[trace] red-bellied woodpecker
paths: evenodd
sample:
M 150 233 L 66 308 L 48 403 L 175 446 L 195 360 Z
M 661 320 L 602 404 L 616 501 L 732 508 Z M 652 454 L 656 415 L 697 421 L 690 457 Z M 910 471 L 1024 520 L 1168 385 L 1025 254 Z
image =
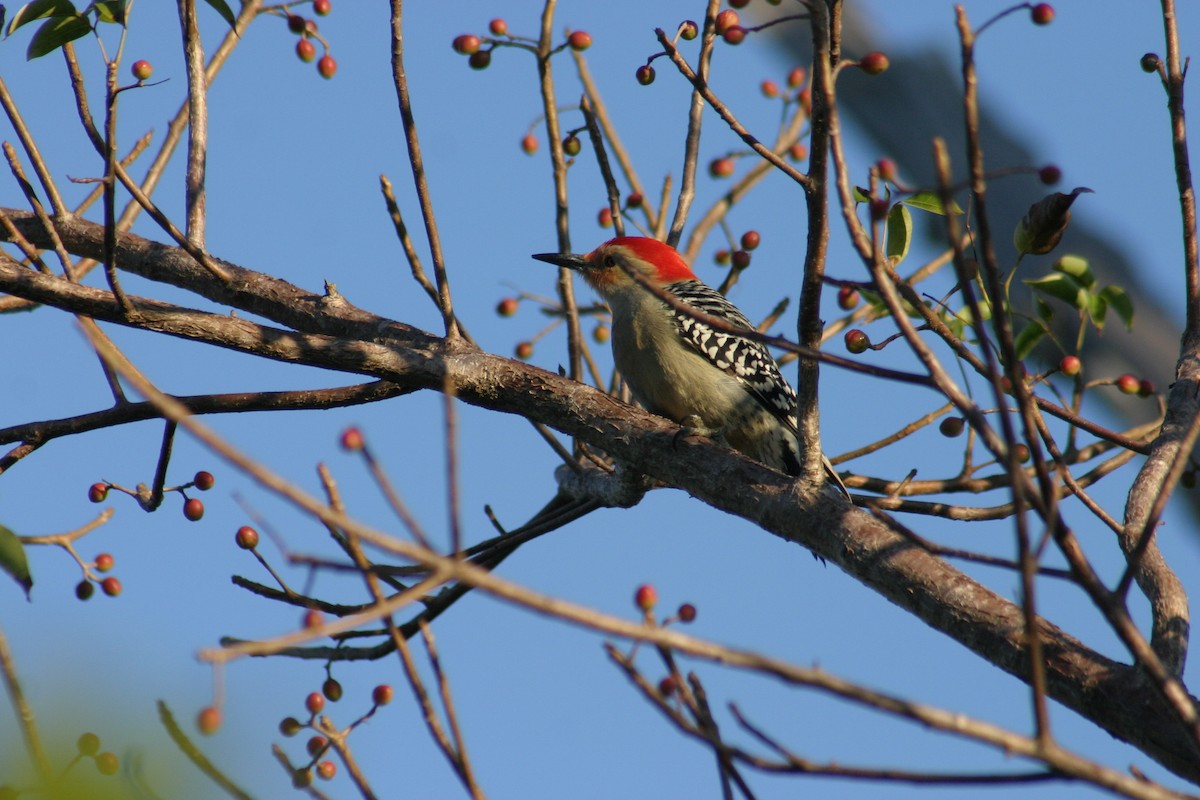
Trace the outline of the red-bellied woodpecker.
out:
M 585 255 L 537 254 L 533 258 L 577 271 L 607 302 L 612 313 L 612 346 L 615 363 L 634 397 L 649 411 L 687 425 L 697 417 L 705 427 L 717 431 L 733 449 L 793 477 L 802 471 L 796 419 L 797 403 L 795 392 L 783 377 L 774 359 L 761 343 L 710 326 L 674 308 L 629 275 L 631 271 L 703 314 L 752 330 L 750 321 L 723 295 L 700 281 L 677 251 L 656 239 L 618 236 Z M 845 488 L 829 461 L 823 458 L 828 478 L 845 493 Z

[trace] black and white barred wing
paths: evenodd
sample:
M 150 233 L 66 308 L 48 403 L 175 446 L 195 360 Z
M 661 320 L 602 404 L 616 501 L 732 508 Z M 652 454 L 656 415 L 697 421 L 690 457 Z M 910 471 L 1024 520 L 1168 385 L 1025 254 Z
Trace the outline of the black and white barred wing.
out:
M 795 430 L 796 393 L 783 377 L 776 362 L 763 344 L 736 335 L 717 330 L 692 317 L 674 309 L 668 309 L 685 340 L 716 367 L 739 380 L 746 390 L 776 417 Z M 703 313 L 751 329 L 755 328 L 744 315 L 719 292 L 698 281 L 683 281 L 666 287 L 668 292 Z

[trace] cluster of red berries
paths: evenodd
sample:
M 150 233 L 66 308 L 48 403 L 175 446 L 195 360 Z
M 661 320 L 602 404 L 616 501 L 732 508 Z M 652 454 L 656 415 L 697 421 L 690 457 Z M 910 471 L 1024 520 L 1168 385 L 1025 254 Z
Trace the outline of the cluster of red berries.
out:
M 656 588 L 650 584 L 642 584 L 634 591 L 634 605 L 645 614 L 647 619 L 651 619 L 651 615 L 658 602 L 658 594 Z M 684 603 L 679 606 L 674 616 L 663 620 L 663 626 L 678 621 L 686 624 L 695 621 L 697 614 L 697 608 L 691 603 Z
M 730 265 L 737 270 L 743 270 L 749 267 L 751 262 L 751 251 L 755 250 L 761 242 L 761 236 L 756 230 L 749 230 L 740 237 L 740 249 L 719 249 L 714 254 L 714 260 L 717 265 L 722 266 Z
M 110 576 L 98 581 L 104 594 L 111 597 L 117 597 L 122 591 L 122 583 L 114 576 Z M 87 576 L 75 586 L 75 593 L 77 598 L 82 601 L 86 601 L 92 597 L 95 591 L 95 584 Z M 98 572 L 107 573 L 113 568 L 115 561 L 114 557 L 108 553 L 99 553 L 91 566 Z
M 471 68 L 478 70 L 486 69 L 490 65 L 492 52 L 496 46 L 506 43 L 495 39 L 490 39 L 473 34 L 460 34 L 453 39 L 451 45 L 454 52 L 468 57 L 468 63 Z M 568 35 L 566 43 L 558 49 L 568 47 L 577 52 L 587 50 L 592 44 L 591 35 L 584 31 L 574 31 Z M 501 18 L 496 18 L 489 21 L 488 29 L 492 36 L 509 38 L 507 22 Z M 536 138 L 534 144 L 525 150 L 530 153 L 536 147 Z
M 325 709 L 326 701 L 337 702 L 343 697 L 343 688 L 337 680 L 330 676 L 324 681 L 321 692 L 310 692 L 305 699 L 305 707 L 310 719 L 305 723 L 290 715 L 279 722 L 278 729 L 283 736 L 292 738 L 306 728 L 313 729 L 316 716 Z M 314 771 L 316 776 L 324 780 L 331 780 L 338 771 L 334 762 L 322 759 L 331 746 L 327 738 L 316 733 L 306 742 L 306 751 L 312 760 L 307 766 L 297 769 L 293 776 L 293 783 L 298 789 L 311 785 Z M 355 727 L 374 713 L 378 708 L 389 704 L 394 698 L 394 690 L 389 684 L 379 684 L 371 691 L 372 709 L 350 727 Z
M 316 60 L 316 47 L 312 39 L 320 41 L 325 50 L 324 54 L 317 62 L 317 71 L 324 78 L 331 79 L 337 71 L 337 62 L 329 53 L 327 43 L 320 37 L 317 24 L 314 20 L 295 14 L 288 14 L 286 18 L 289 31 L 301 37 L 296 44 L 295 51 L 300 60 L 306 63 L 310 63 Z M 327 16 L 332 10 L 331 0 L 313 0 L 313 12 L 319 16 Z

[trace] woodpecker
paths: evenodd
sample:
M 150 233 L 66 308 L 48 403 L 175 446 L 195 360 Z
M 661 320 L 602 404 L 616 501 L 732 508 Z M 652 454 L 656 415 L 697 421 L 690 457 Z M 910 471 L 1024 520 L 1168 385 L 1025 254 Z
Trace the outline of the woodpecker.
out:
M 617 237 L 586 254 L 535 254 L 535 259 L 577 271 L 608 304 L 612 314 L 612 347 L 615 363 L 635 399 L 649 411 L 685 425 L 698 418 L 704 427 L 717 431 L 732 448 L 768 466 L 795 477 L 801 473 L 796 394 L 763 344 L 713 328 L 671 307 L 631 277 L 628 270 L 645 277 L 648 282 L 703 313 L 751 330 L 754 326 L 724 295 L 700 281 L 675 249 L 650 237 Z M 827 458 L 822 456 L 828 479 L 848 497 L 848 492 Z

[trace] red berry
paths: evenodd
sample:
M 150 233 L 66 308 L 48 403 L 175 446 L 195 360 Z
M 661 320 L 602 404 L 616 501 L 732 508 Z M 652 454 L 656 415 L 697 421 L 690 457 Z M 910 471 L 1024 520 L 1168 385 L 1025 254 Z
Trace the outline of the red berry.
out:
M 503 18 L 495 18 L 490 21 L 489 26 L 490 33 L 495 36 L 504 36 L 508 33 L 507 23 Z
M 750 0 L 729 0 L 729 6 L 732 8 L 743 8 L 747 6 Z
M 635 77 L 638 83 L 644 86 L 649 85 L 654 82 L 656 74 L 654 68 L 649 65 L 643 65 L 638 68 L 635 73 Z
M 91 598 L 94 593 L 95 588 L 93 583 L 86 579 L 79 582 L 75 588 L 75 593 L 78 600 L 85 601 Z
M 114 564 L 114 559 L 112 555 L 108 553 L 102 553 L 96 556 L 94 564 L 96 570 L 102 572 L 107 572 L 111 570 Z
M 99 751 L 100 743 L 100 739 L 96 734 L 89 732 L 82 733 L 77 741 L 77 747 L 78 751 L 82 756 L 89 757 L 94 755 Z
M 739 24 L 740 18 L 737 12 L 731 9 L 727 9 L 718 14 L 715 21 L 715 31 L 717 35 L 722 35 L 730 28 Z
M 316 56 L 316 49 L 314 44 L 308 39 L 301 39 L 297 42 L 295 50 L 297 55 L 303 62 L 308 63 L 312 62 Z
M 258 546 L 260 539 L 258 532 L 252 527 L 243 525 L 239 528 L 235 535 L 235 541 L 238 547 L 247 550 L 253 550 Z
M 207 706 L 198 713 L 196 724 L 199 731 L 205 735 L 210 735 L 216 732 L 219 728 L 222 721 L 221 710 L 214 706 Z
M 640 609 L 646 612 L 651 611 L 657 603 L 657 591 L 651 584 L 643 584 L 636 589 L 635 596 L 635 605 Z
M 1031 12 L 1031 19 L 1035 25 L 1047 25 L 1053 21 L 1055 14 L 1054 8 L 1049 3 L 1040 3 L 1032 7 Z
M 1038 172 L 1039 180 L 1046 185 L 1055 185 L 1061 180 L 1062 172 L 1059 167 L 1052 165 L 1045 165 Z
M 837 301 L 840 308 L 847 311 L 854 309 L 858 305 L 860 297 L 856 289 L 851 286 L 843 286 L 839 288 L 837 295 Z
M 870 201 L 869 206 L 870 216 L 873 221 L 881 221 L 886 218 L 890 207 L 888 200 L 884 198 L 875 198 Z
M 887 70 L 890 65 L 889 60 L 886 55 L 880 52 L 872 52 L 862 57 L 859 62 L 860 68 L 869 75 L 877 75 Z
M 737 25 L 735 25 L 726 29 L 722 35 L 722 37 L 727 44 L 734 45 L 742 43 L 745 39 L 747 32 L 745 28 Z
M 455 52 L 464 55 L 472 55 L 479 51 L 481 45 L 481 41 L 479 37 L 472 34 L 463 34 L 454 38 L 452 42 L 452 47 Z
M 394 694 L 393 688 L 387 684 L 380 684 L 375 687 L 372 692 L 372 700 L 375 705 L 382 706 L 389 704 L 393 700 Z
M 765 98 L 776 98 L 779 94 L 779 86 L 772 80 L 767 80 L 761 81 L 760 89 Z
M 280 721 L 278 726 L 280 733 L 286 737 L 293 737 L 302 729 L 302 725 L 295 717 L 287 717 Z
M 675 694 L 678 689 L 677 682 L 673 676 L 668 675 L 659 681 L 658 690 L 661 696 L 665 698 L 669 697 Z
M 613 217 L 611 209 L 607 206 L 598 211 L 597 220 L 600 227 L 605 228 L 611 227 L 613 224 Z
M 688 41 L 695 39 L 699 32 L 699 29 L 697 23 L 691 20 L 686 20 L 680 25 L 679 32 L 680 38 Z
M 355 451 L 362 450 L 365 446 L 365 437 L 359 428 L 351 426 L 345 429 L 341 435 L 340 440 L 340 444 L 343 449 L 349 451 Z
M 102 775 L 109 776 L 116 774 L 119 769 L 119 761 L 117 756 L 111 752 L 103 752 L 95 756 L 95 761 L 97 768 Z
M 103 502 L 107 497 L 109 489 L 108 484 L 98 482 L 91 485 L 88 491 L 88 497 L 91 502 L 96 503 Z
M 325 698 L 321 693 L 313 692 L 306 697 L 305 706 L 309 713 L 316 714 L 323 710 L 326 702 Z
M 697 613 L 696 607 L 690 603 L 684 603 L 679 608 L 677 613 L 680 620 L 685 623 L 690 623 L 695 620 Z
M 1133 374 L 1123 374 L 1116 381 L 1117 388 L 1123 393 L 1131 395 L 1138 393 L 1140 382 Z
M 193 482 L 196 488 L 201 491 L 209 491 L 215 484 L 215 478 L 210 472 L 204 471 L 198 471 L 193 478 Z
M 532 134 L 527 134 L 521 141 L 521 148 L 526 154 L 531 155 L 535 153 L 539 145 L 538 139 Z
M 581 143 L 578 137 L 573 134 L 565 138 L 562 143 L 563 150 L 565 154 L 572 157 L 578 155 L 581 150 Z
M 331 780 L 335 777 L 337 769 L 336 765 L 333 761 L 327 760 L 323 760 L 316 766 L 317 776 L 324 780 Z
M 643 196 L 638 193 L 634 192 L 629 194 L 626 200 L 626 206 L 629 208 L 636 208 L 641 207 L 644 201 Z
M 732 253 L 731 260 L 733 269 L 742 270 L 747 269 L 751 262 L 751 254 L 745 250 L 737 250 Z
M 287 18 L 287 24 L 289 31 L 296 34 L 300 34 L 304 33 L 306 28 L 305 19 L 299 15 L 289 14 Z
M 1013 452 L 1016 458 L 1019 463 L 1026 463 L 1030 458 L 1030 449 L 1024 444 L 1018 444 L 1013 447 Z
M 527 360 L 531 358 L 534 352 L 534 344 L 530 341 L 521 341 L 516 346 L 514 351 L 517 358 L 523 360 Z
M 574 50 L 578 52 L 582 52 L 590 47 L 592 43 L 592 39 L 590 35 L 583 31 L 574 31 L 568 37 L 568 45 Z
M 1147 397 L 1156 393 L 1156 386 L 1150 381 L 1145 379 L 1139 380 L 1138 395 L 1142 397 Z
M 1161 64 L 1161 59 L 1156 53 L 1146 53 L 1141 57 L 1140 62 L 1141 69 L 1147 73 L 1153 73 L 1157 71 Z
M 731 176 L 735 170 L 735 165 L 732 159 L 721 157 L 710 162 L 709 169 L 710 175 L 715 178 L 723 178 Z
M 472 54 L 469 58 L 468 63 L 471 68 L 477 70 L 481 70 L 485 69 L 490 65 L 491 55 L 490 51 L 481 50 Z
M 183 513 L 186 519 L 190 521 L 199 521 L 203 516 L 205 511 L 203 502 L 197 498 L 190 498 L 185 501 L 183 508 Z
M 331 0 L 313 0 L 313 12 L 319 16 L 326 16 L 331 12 L 332 8 Z
M 111 597 L 117 597 L 122 591 L 122 586 L 119 580 L 115 577 L 110 576 L 101 582 L 101 588 L 104 593 Z
M 305 629 L 311 629 L 319 627 L 323 621 L 323 614 L 317 609 L 308 609 L 305 613 L 302 619 L 302 624 Z
M 1060 361 L 1059 368 L 1064 375 L 1071 377 L 1078 375 L 1081 372 L 1082 366 L 1081 360 L 1076 356 L 1072 355 L 1066 355 Z
M 870 346 L 870 341 L 868 336 L 860 329 L 853 329 L 844 334 L 844 343 L 847 350 L 853 354 L 860 354 L 866 351 Z
M 131 66 L 131 71 L 135 79 L 140 82 L 149 79 L 153 73 L 153 68 L 150 62 L 144 59 L 135 61 Z
M 600 344 L 604 344 L 608 342 L 611 336 L 611 330 L 607 325 L 601 324 L 597 324 L 593 331 L 592 336 L 594 341 Z
M 806 146 L 803 144 L 799 142 L 795 143 L 788 149 L 788 157 L 794 161 L 803 161 L 807 156 L 808 151 Z
M 517 312 L 519 305 L 519 299 L 515 297 L 506 297 L 499 302 L 496 310 L 498 315 L 502 317 L 511 317 Z
M 306 750 L 311 757 L 316 757 L 328 747 L 328 741 L 324 736 L 316 735 L 310 738 L 306 744 Z
M 759 245 L 761 241 L 761 235 L 756 230 L 751 230 L 744 233 L 740 239 L 741 245 L 744 250 L 750 251 L 756 249 Z
M 787 86 L 794 89 L 799 87 L 804 83 L 806 76 L 805 68 L 797 66 L 790 71 L 787 77 Z
M 882 180 L 895 182 L 897 175 L 897 170 L 895 162 L 889 158 L 882 158 L 876 164 L 877 173 Z
M 315 20 L 311 19 L 305 19 L 304 33 L 308 36 L 316 36 L 318 32 L 318 26 Z
M 322 692 L 327 699 L 332 702 L 337 702 L 343 697 L 343 688 L 340 683 L 334 678 L 330 677 L 323 683 Z
M 965 428 L 965 422 L 963 418 L 959 417 L 948 417 L 943 419 L 939 426 L 939 430 L 942 435 L 948 438 L 955 438 L 961 435 Z
M 812 108 L 811 93 L 811 89 L 807 87 L 798 92 L 796 97 L 797 101 L 805 111 L 805 112 L 810 114 Z
M 326 79 L 331 79 L 336 72 L 337 68 L 336 60 L 330 55 L 326 54 L 317 63 L 317 69 L 319 74 Z

